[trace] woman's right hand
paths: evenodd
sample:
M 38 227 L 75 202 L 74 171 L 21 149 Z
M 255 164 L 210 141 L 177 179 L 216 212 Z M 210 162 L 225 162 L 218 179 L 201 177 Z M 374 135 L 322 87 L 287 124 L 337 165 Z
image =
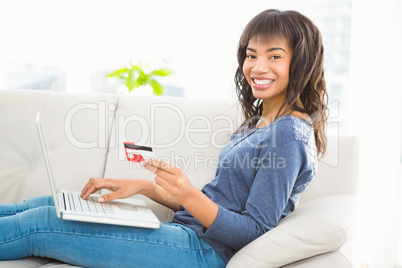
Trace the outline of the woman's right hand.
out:
M 102 189 L 106 189 L 111 191 L 111 193 L 105 194 L 98 198 L 98 202 L 108 202 L 115 199 L 121 199 L 130 197 L 139 193 L 143 190 L 144 186 L 144 182 L 140 180 L 128 179 L 115 179 L 95 178 L 91 178 L 87 183 L 83 189 L 80 196 L 85 200 L 92 194 Z

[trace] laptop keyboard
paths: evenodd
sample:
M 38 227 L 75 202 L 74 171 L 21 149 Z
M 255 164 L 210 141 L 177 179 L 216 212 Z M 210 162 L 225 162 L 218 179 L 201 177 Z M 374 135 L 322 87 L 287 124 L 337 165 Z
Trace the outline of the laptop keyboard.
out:
M 86 200 L 82 199 L 79 195 L 80 194 L 68 193 L 64 193 L 64 195 L 68 197 L 67 198 L 66 202 L 69 202 L 71 211 L 75 211 L 86 212 L 101 214 L 106 215 L 113 215 L 115 214 L 113 209 L 110 204 L 106 203 L 101 203 L 97 202 L 97 198 L 91 196 Z

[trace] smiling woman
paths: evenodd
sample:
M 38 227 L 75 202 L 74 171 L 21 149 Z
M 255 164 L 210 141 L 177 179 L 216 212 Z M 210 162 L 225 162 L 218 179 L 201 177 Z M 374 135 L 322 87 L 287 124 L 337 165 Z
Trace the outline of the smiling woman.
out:
M 236 72 L 235 79 L 239 100 L 244 110 L 244 115 L 246 119 L 239 128 L 238 132 L 251 129 L 257 125 L 262 127 L 285 115 L 292 115 L 307 120 L 311 120 L 314 129 L 315 141 L 319 155 L 323 156 L 326 151 L 326 137 L 324 130 L 328 116 L 328 111 L 327 107 L 328 97 L 324 75 L 324 66 L 323 61 L 324 51 L 321 33 L 311 20 L 295 11 L 286 11 L 282 13 L 270 11 L 266 11 L 265 16 L 257 16 L 247 25 L 240 39 L 237 55 L 239 67 Z
M 286 98 L 287 87 L 289 82 L 289 74 L 290 64 L 292 57 L 292 48 L 288 46 L 286 39 L 281 39 L 277 38 L 267 44 L 261 37 L 257 36 L 250 39 L 250 40 L 246 50 L 247 52 L 243 67 L 243 72 L 247 81 L 251 86 L 252 92 L 256 99 L 265 100 L 265 106 L 263 106 L 262 116 L 266 117 L 270 123 L 275 119 L 276 113 L 274 115 L 273 111 L 279 111 Z

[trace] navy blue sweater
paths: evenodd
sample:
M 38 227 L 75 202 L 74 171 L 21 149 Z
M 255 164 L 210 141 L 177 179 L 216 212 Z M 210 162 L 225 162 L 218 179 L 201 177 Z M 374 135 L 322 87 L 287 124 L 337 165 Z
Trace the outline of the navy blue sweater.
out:
M 216 218 L 211 226 L 207 229 L 182 207 L 173 217 L 173 222 L 182 224 L 194 230 L 199 237 L 211 245 L 228 262 L 233 255 L 240 249 L 277 225 L 280 220 L 294 210 L 295 206 L 301 195 L 315 175 L 317 164 L 317 156 L 313 130 L 309 124 L 299 118 L 288 115 L 283 116 L 264 128 L 255 128 L 244 134 L 232 134 L 230 141 L 223 149 L 219 157 L 219 163 L 216 173 L 216 177 L 202 189 L 205 195 L 219 205 L 219 210 Z

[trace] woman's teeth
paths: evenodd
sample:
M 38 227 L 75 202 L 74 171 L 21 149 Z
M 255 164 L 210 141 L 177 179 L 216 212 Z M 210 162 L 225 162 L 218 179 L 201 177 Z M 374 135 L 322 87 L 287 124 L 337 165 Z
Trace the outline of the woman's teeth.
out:
M 267 85 L 271 84 L 274 80 L 260 80 L 254 79 L 255 84 L 262 85 Z

